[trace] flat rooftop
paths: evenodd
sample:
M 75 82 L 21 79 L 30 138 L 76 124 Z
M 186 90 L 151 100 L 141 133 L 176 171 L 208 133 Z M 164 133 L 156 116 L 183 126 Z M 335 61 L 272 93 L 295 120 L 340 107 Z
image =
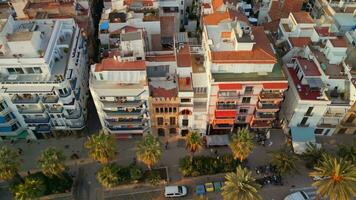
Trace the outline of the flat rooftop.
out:
M 8 37 L 8 41 L 12 42 L 19 41 L 27 41 L 31 40 L 33 34 L 34 33 L 29 31 L 25 31 L 23 32 L 16 32 L 12 34 L 11 33 Z
M 321 76 L 321 74 L 318 68 L 318 67 L 313 60 L 309 60 L 304 58 L 298 58 L 300 57 L 296 58 L 296 59 L 300 65 L 301 70 L 302 70 L 306 77 L 307 76 Z
M 280 63 L 276 63 L 273 68 L 272 72 L 264 73 L 213 73 L 212 76 L 215 82 L 226 82 L 245 81 L 266 81 L 283 80 L 287 80 L 286 76 L 285 75 L 282 70 L 281 64 Z
M 312 49 L 312 51 L 314 55 L 317 59 L 320 64 L 321 68 L 325 74 L 326 75 L 333 79 L 343 79 L 347 78 L 346 74 L 343 73 L 343 67 L 342 65 L 330 64 L 328 59 L 327 59 L 323 53 L 315 49 Z

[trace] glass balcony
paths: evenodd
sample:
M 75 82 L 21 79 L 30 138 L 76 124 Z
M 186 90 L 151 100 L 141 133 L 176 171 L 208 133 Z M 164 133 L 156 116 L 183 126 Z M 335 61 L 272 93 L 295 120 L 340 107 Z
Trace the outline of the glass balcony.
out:
M 16 104 L 20 104 L 21 102 L 21 104 L 32 103 L 38 103 L 39 101 L 39 97 L 36 93 L 35 95 L 29 94 L 25 94 L 19 95 L 17 94 L 12 97 L 12 102 Z

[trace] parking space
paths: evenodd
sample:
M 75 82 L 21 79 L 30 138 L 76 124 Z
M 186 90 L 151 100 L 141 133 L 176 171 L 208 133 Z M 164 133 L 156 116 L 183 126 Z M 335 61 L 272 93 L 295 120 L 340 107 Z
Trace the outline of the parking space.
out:
M 125 194 L 121 194 L 119 193 L 115 194 L 115 192 L 110 192 L 110 195 L 108 196 L 104 196 L 104 199 L 107 200 L 148 200 L 159 199 L 164 196 L 163 193 L 163 189 L 159 189 L 155 190 L 152 190 L 140 192 L 130 193 Z

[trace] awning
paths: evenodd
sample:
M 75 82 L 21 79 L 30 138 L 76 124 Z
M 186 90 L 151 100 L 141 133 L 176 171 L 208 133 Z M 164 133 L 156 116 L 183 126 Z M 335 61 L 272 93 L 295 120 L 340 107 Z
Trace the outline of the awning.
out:
M 269 90 L 278 89 L 287 89 L 288 87 L 288 83 L 280 83 L 276 82 L 278 83 L 263 83 L 263 88 L 266 89 L 271 89 Z
M 242 85 L 240 84 L 219 84 L 219 89 L 222 90 L 240 90 L 242 89 Z
M 293 127 L 291 128 L 292 142 L 293 148 L 295 153 L 299 154 L 303 153 L 306 149 L 308 143 L 315 143 L 316 141 L 314 132 L 314 128 L 304 127 Z
M 235 110 L 229 110 L 231 111 L 227 110 L 223 110 L 225 111 L 215 111 L 215 117 L 218 118 L 224 118 L 222 117 L 231 118 L 235 118 L 237 113 L 237 111 Z
M 225 135 L 206 135 L 206 141 L 208 146 L 225 146 L 229 144 L 229 135 L 227 134 L 223 134 Z
M 235 121 L 235 119 L 214 119 L 213 123 L 216 124 L 229 124 L 233 125 Z

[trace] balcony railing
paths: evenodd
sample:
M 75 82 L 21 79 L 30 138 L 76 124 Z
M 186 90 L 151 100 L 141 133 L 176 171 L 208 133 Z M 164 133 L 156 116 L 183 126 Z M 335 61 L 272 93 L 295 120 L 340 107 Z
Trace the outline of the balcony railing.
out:
M 50 132 L 51 130 L 51 126 L 46 124 L 39 124 L 41 125 L 37 125 L 35 130 L 38 132 Z
M 138 115 L 143 114 L 143 109 L 133 109 L 131 110 L 122 110 L 112 111 L 104 110 L 104 112 L 110 115 Z
M 217 104 L 216 108 L 219 110 L 236 110 L 237 109 L 237 105 L 227 104 Z
M 296 125 L 299 127 L 309 127 L 310 124 L 308 123 L 303 123 L 305 124 L 300 123 Z
M 138 130 L 136 131 L 140 130 L 138 131 L 144 130 L 144 127 L 118 127 L 108 126 L 109 129 L 113 131 L 131 131 Z
M 63 111 L 63 107 L 61 106 L 59 107 L 50 107 L 48 108 L 48 112 L 53 113 L 62 113 Z
M 49 123 L 50 119 L 49 117 L 44 118 L 40 117 L 42 118 L 25 118 L 25 122 L 28 123 Z
M 109 107 L 107 108 L 112 107 L 137 107 L 141 106 L 144 102 L 141 100 L 134 100 L 132 101 L 116 101 L 118 102 L 110 101 L 102 101 L 102 102 L 104 106 L 105 107 Z
M 57 103 L 59 99 L 59 97 L 55 95 L 47 95 L 45 96 L 44 96 L 42 100 L 44 104 L 45 103 Z
M 257 108 L 261 110 L 278 110 L 279 108 L 279 106 L 275 104 L 258 103 L 258 104 Z
M 59 96 L 63 98 L 66 97 L 67 97 L 72 94 L 72 90 L 71 89 L 67 89 L 67 93 L 59 94 Z
M 273 113 L 256 113 L 256 119 L 275 119 L 275 114 Z
M 272 99 L 270 100 L 282 99 L 283 97 L 283 95 L 279 92 L 270 92 L 262 91 L 259 96 L 260 99 L 263 100 L 267 100 Z
M 121 119 L 117 120 L 111 119 L 106 119 L 107 123 L 112 126 L 116 126 L 129 125 L 142 125 L 147 120 L 140 118 L 138 119 Z
M 17 94 L 12 98 L 12 102 L 16 104 L 16 103 L 18 104 L 19 103 L 23 104 L 30 103 L 38 103 L 39 99 L 39 96 L 37 95 L 28 94 L 18 95 Z
M 43 113 L 45 109 L 44 108 L 43 106 L 17 106 L 17 108 L 20 114 L 21 113 L 23 114 L 28 113 Z

